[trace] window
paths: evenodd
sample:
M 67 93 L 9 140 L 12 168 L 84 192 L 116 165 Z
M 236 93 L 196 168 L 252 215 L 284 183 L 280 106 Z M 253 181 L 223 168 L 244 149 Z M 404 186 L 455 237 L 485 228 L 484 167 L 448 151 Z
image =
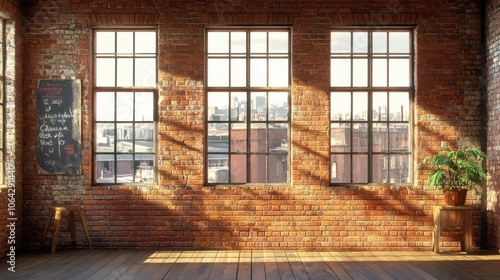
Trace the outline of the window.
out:
M 207 29 L 207 59 L 206 94 L 207 98 L 206 135 L 206 182 L 210 184 L 233 183 L 283 183 L 288 181 L 290 118 L 289 114 L 290 110 L 290 34 L 288 29 L 239 29 L 223 30 Z
M 94 55 L 95 62 L 94 83 L 95 116 L 94 127 L 94 183 L 153 183 L 155 179 L 155 124 L 157 91 L 156 86 L 157 82 L 157 36 L 155 30 L 95 30 L 94 35 L 95 48 Z
M 331 174 L 331 183 L 410 183 L 411 157 L 411 103 L 413 91 L 413 58 L 412 31 L 407 29 L 369 30 L 338 29 L 331 32 L 331 88 L 330 101 L 331 163 L 336 165 L 336 174 Z M 401 164 L 395 164 L 398 159 Z

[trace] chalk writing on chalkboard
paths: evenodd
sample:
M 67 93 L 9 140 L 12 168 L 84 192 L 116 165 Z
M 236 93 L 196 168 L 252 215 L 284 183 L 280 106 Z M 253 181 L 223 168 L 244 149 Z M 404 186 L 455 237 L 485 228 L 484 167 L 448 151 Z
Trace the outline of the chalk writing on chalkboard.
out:
M 39 173 L 50 174 L 79 174 L 81 167 L 81 122 L 80 109 L 81 105 L 80 96 L 80 92 L 81 84 L 80 80 L 39 80 L 37 90 L 38 128 L 38 161 Z

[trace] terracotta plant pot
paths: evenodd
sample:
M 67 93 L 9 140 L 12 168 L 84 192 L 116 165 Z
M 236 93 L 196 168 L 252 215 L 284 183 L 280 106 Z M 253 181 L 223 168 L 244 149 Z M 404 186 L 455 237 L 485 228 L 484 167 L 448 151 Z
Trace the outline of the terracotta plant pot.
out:
M 467 194 L 467 189 L 463 189 L 459 190 L 443 190 L 445 203 L 447 205 L 464 205 L 466 200 Z

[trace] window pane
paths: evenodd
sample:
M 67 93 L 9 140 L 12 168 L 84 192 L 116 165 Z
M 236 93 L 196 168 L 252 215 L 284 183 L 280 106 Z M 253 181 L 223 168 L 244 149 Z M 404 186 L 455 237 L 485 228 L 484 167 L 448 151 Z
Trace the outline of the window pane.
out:
M 136 92 L 135 95 L 135 121 L 153 121 L 154 109 L 154 97 L 153 92 Z
M 151 153 L 153 152 L 154 144 L 153 140 L 154 136 L 154 128 L 153 123 L 136 123 L 135 126 L 135 137 L 134 141 L 135 145 L 135 152 L 140 153 Z
M 96 52 L 97 54 L 114 53 L 115 51 L 115 32 L 96 32 Z
M 247 179 L 247 162 L 246 155 L 231 155 L 231 183 L 245 183 Z
M 270 153 L 286 153 L 288 148 L 287 142 L 288 140 L 288 123 L 271 123 L 268 132 L 268 143 L 269 147 L 268 148 Z
M 271 183 L 285 183 L 287 180 L 287 169 L 288 171 L 287 162 L 287 155 L 285 154 L 281 154 L 277 155 L 269 155 L 269 169 L 268 182 Z
M 115 138 L 114 124 L 112 123 L 97 123 L 96 126 L 96 151 L 99 152 L 114 152 Z
M 228 121 L 229 98 L 229 92 L 208 92 L 208 121 Z
M 410 51 L 409 47 L 410 43 L 409 44 L 410 33 L 408 32 L 390 32 L 389 35 L 389 52 L 392 53 L 409 53 Z
M 250 52 L 253 53 L 266 53 L 267 51 L 267 32 L 251 32 L 250 35 Z
M 355 152 L 367 152 L 368 150 L 368 127 L 367 123 L 354 123 L 353 125 L 352 138 L 352 151 Z
M 385 59 L 373 59 L 372 66 L 372 77 L 373 81 L 372 82 L 374 87 L 383 87 L 387 86 L 387 60 Z
M 250 85 L 254 87 L 262 87 L 267 85 L 267 60 L 265 59 L 251 59 L 250 62 Z
M 367 53 L 368 51 L 368 33 L 366 32 L 353 32 L 353 53 Z
M 269 53 L 288 53 L 288 33 L 286 32 L 270 32 L 269 35 Z
M 232 59 L 231 62 L 231 86 L 234 87 L 242 87 L 246 86 L 246 60 L 244 59 Z
M 394 92 L 390 93 L 390 102 L 389 100 L 390 108 L 389 110 L 390 114 L 390 120 L 393 121 L 409 121 L 409 94 L 406 92 Z
M 355 183 L 368 183 L 368 156 L 366 155 L 353 155 L 352 163 L 353 175 L 352 182 Z
M 135 168 L 135 182 L 140 183 L 153 183 L 154 181 L 153 157 L 153 155 L 137 155 L 136 158 L 134 166 Z
M 117 103 L 116 107 L 117 111 L 117 115 L 116 117 L 118 121 L 131 121 L 133 120 L 134 112 L 134 99 L 133 92 L 118 92 L 117 95 L 117 99 L 116 97 Z
M 409 150 L 409 142 L 408 144 L 409 136 L 409 124 L 407 123 L 400 123 L 398 124 L 391 124 L 389 125 L 390 131 L 389 129 L 390 143 L 390 147 L 391 151 L 405 152 Z
M 208 59 L 208 74 L 207 72 L 208 80 L 208 86 L 216 87 L 219 86 L 229 86 L 229 59 Z
M 118 58 L 117 61 L 117 86 L 121 87 L 128 86 L 132 86 L 133 84 L 133 59 L 131 58 Z
M 226 154 L 208 154 L 208 173 L 207 175 L 209 183 L 229 183 L 228 165 L 229 161 L 229 156 Z
M 350 86 L 351 84 L 351 60 L 349 59 L 331 59 L 331 86 L 337 86 L 335 87 L 346 86 Z
M 349 32 L 332 32 L 331 35 L 331 52 L 334 53 L 349 53 L 351 50 L 351 33 Z
M 115 59 L 111 58 L 97 58 L 96 61 L 96 85 L 99 86 L 115 86 Z
M 132 183 L 133 181 L 134 168 L 134 164 L 132 155 L 117 155 L 117 183 Z
M 400 155 L 394 154 L 396 155 L 391 155 L 391 159 L 394 163 L 394 164 L 393 168 L 389 170 L 390 182 L 393 183 L 410 183 L 410 175 L 409 162 L 410 158 L 409 155 L 403 154 L 405 155 Z
M 376 53 L 386 53 L 387 51 L 387 32 L 373 32 L 373 52 Z
M 272 87 L 284 87 L 288 86 L 289 81 L 288 80 L 288 59 L 270 59 L 269 62 L 269 86 Z
M 211 53 L 228 53 L 229 51 L 229 33 L 227 32 L 208 32 L 208 52 Z
M 251 95 L 251 120 L 254 121 L 266 121 L 267 119 L 267 106 L 266 93 L 260 92 L 252 92 Z
M 117 135 L 116 133 L 117 141 L 117 152 L 122 153 L 132 153 L 133 151 L 133 125 L 130 123 L 118 123 L 117 126 Z
M 387 125 L 386 123 L 374 123 L 373 126 L 372 132 L 373 136 L 372 146 L 373 152 L 388 152 Z
M 351 144 L 351 128 L 350 130 L 351 125 L 348 123 L 331 123 L 331 152 L 350 152 Z
M 231 32 L 231 53 L 245 53 L 246 51 L 246 32 Z
M 398 86 L 407 87 L 410 85 L 409 74 L 410 69 L 409 68 L 409 60 L 407 59 L 389 59 L 389 86 Z
M 231 152 L 236 153 L 246 153 L 247 151 L 247 135 L 246 124 L 234 123 L 231 126 L 231 141 L 230 145 L 231 149 Z
M 252 123 L 251 126 L 250 138 L 251 140 L 251 152 L 256 153 L 256 152 L 260 152 L 262 153 L 267 151 L 267 133 L 266 124 L 264 123 Z
M 234 121 L 246 121 L 247 119 L 246 113 L 247 109 L 246 92 L 232 92 L 231 95 L 232 104 L 231 111 L 231 120 Z M 243 130 L 245 126 L 243 126 L 242 128 Z
M 353 111 L 352 116 L 353 114 L 353 120 L 361 121 L 365 121 L 368 120 L 368 96 L 367 92 L 354 92 L 353 95 Z
M 148 31 L 144 31 L 146 32 L 136 32 L 135 35 L 135 52 L 138 53 L 146 53 L 155 54 L 156 52 L 156 32 Z
M 374 92 L 373 95 L 373 106 L 372 110 L 373 114 L 373 121 L 387 121 L 387 93 L 385 92 Z
M 229 150 L 229 133 L 228 129 L 218 129 L 217 131 L 212 134 L 211 133 L 208 137 L 208 151 L 211 152 L 228 152 Z
M 132 54 L 134 45 L 133 44 L 133 32 L 117 32 L 117 53 L 122 54 Z
M 265 183 L 267 180 L 267 176 L 266 172 L 267 168 L 267 157 L 264 155 L 251 155 L 250 157 L 250 161 L 251 183 Z
M 368 86 L 368 63 L 367 59 L 354 59 L 353 62 L 353 86 L 364 87 Z
M 135 73 L 135 86 L 142 86 L 147 87 L 156 86 L 156 58 L 136 58 Z
M 113 92 L 97 92 L 96 95 L 96 120 L 99 121 L 114 121 L 115 119 L 115 93 Z
M 95 177 L 96 183 L 114 183 L 115 181 L 115 166 L 114 155 L 98 155 L 100 154 L 96 155 L 95 173 Z
M 351 181 L 351 166 L 350 155 L 334 154 L 331 157 L 331 163 L 336 165 L 336 177 L 332 177 L 332 182 L 335 183 L 350 183 Z
M 331 121 L 347 121 L 351 120 L 351 92 L 331 92 L 331 99 L 330 103 L 331 109 Z
M 269 109 L 268 110 L 269 120 L 288 120 L 288 93 L 286 92 L 270 92 L 268 95 L 268 105 Z
M 388 163 L 388 156 L 385 154 L 375 154 L 374 156 L 373 154 L 372 171 L 372 179 L 374 182 L 385 183 L 389 183 L 388 176 L 388 170 L 389 172 Z

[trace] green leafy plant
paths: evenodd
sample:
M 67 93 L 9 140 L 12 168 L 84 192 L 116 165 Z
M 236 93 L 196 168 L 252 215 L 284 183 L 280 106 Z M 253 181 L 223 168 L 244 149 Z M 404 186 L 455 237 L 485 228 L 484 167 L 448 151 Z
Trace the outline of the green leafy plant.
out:
M 485 153 L 478 148 L 460 149 L 453 151 L 446 147 L 436 154 L 431 158 L 427 157 L 421 162 L 425 165 L 430 165 L 431 170 L 426 184 L 437 189 L 447 189 L 451 190 L 472 189 L 476 194 L 480 193 L 480 187 L 482 180 L 486 178 L 486 173 L 482 166 L 482 162 L 486 157 Z

